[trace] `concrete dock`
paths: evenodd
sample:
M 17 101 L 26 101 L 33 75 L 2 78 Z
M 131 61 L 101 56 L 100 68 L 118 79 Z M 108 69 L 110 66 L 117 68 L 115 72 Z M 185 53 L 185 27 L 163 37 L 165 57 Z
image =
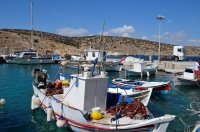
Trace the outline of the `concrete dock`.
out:
M 183 70 L 187 67 L 193 67 L 198 64 L 197 63 L 196 61 L 177 61 L 179 62 L 175 61 L 162 61 L 158 63 L 158 70 L 163 71 L 167 71 L 165 70 L 172 71 L 185 71 Z

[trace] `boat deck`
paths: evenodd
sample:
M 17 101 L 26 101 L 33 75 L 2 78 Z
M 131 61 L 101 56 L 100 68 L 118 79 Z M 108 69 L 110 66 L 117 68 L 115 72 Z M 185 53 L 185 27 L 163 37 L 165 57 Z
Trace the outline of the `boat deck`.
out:
M 115 126 L 116 125 L 116 121 L 112 121 L 111 123 L 111 120 L 113 117 L 111 114 L 107 113 L 103 116 L 105 117 L 99 120 L 92 120 L 92 123 L 102 124 L 105 125 L 111 125 Z M 118 126 L 122 126 L 134 124 L 139 123 L 144 121 L 146 120 L 140 120 L 134 119 L 136 120 L 131 119 L 128 117 L 123 117 L 117 120 L 119 121 Z

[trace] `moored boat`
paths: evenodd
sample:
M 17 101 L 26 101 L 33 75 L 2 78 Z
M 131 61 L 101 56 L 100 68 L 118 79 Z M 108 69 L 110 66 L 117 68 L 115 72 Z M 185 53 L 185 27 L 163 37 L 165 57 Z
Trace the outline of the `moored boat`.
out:
M 125 70 L 126 76 L 147 76 L 154 75 L 157 71 L 157 65 L 154 63 L 150 63 L 148 64 L 141 59 L 132 57 L 127 57 L 124 59 L 122 59 L 123 67 Z
M 49 121 L 51 116 L 55 115 L 57 122 L 57 126 L 61 127 L 66 126 L 70 128 L 74 131 L 166 131 L 169 122 L 176 117 L 173 115 L 166 115 L 159 117 L 154 117 L 150 112 L 146 106 L 147 104 L 141 103 L 139 99 L 135 98 L 142 95 L 146 99 L 150 97 L 148 90 L 140 92 L 139 96 L 137 96 L 138 92 L 136 92 L 132 89 L 124 89 L 120 88 L 121 90 L 117 88 L 108 88 L 108 78 L 103 71 L 100 75 L 94 75 L 93 73 L 85 72 L 82 74 L 77 74 L 71 75 L 70 83 L 65 83 L 66 80 L 63 80 L 62 83 L 57 80 L 54 85 L 46 80 L 47 76 L 46 72 L 42 72 L 40 76 L 36 74 L 35 79 L 33 86 L 34 94 L 32 98 L 32 110 L 39 107 L 41 105 L 44 110 L 47 114 L 47 120 Z M 130 90 L 128 91 L 123 93 L 124 90 Z M 144 92 L 148 92 L 149 95 L 145 96 L 147 93 Z
M 48 57 L 44 57 L 40 56 L 38 52 L 30 50 L 31 51 L 21 51 L 18 53 L 19 55 L 15 57 L 7 58 L 6 61 L 7 63 L 22 64 L 51 64 L 55 63 L 53 59 L 53 58 Z
M 143 90 L 148 88 L 152 88 L 153 89 L 153 93 L 163 94 L 167 94 L 170 89 L 170 84 L 169 80 L 168 82 L 152 82 L 142 81 L 130 80 L 119 78 L 115 78 L 117 79 L 113 79 L 112 82 L 112 83 L 116 85 L 123 86 L 131 87 L 137 90 Z
M 185 69 L 182 75 L 180 74 L 178 74 L 174 75 L 174 85 L 184 85 L 188 86 L 186 85 L 195 86 L 200 86 L 200 70 L 196 67 L 189 67 L 185 68 Z

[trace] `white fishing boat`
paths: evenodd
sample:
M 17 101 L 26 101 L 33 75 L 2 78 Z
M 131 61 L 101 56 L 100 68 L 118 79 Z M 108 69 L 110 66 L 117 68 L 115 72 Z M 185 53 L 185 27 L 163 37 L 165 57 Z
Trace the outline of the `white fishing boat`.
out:
M 146 62 L 135 62 L 128 65 L 125 65 L 124 67 L 126 75 L 127 76 L 148 76 L 156 74 L 157 70 L 157 65 L 153 63 L 151 64 L 146 64 Z
M 189 67 L 185 68 L 185 69 L 182 75 L 179 74 L 175 75 L 174 76 L 174 85 L 187 85 L 200 86 L 200 69 L 199 71 L 198 67 Z
M 146 104 L 142 104 L 139 99 L 135 98 L 136 97 L 141 98 L 135 95 L 139 94 L 131 89 L 113 88 L 108 88 L 108 79 L 102 71 L 100 75 L 93 75 L 93 73 L 84 72 L 83 74 L 77 74 L 71 75 L 70 83 L 66 83 L 66 79 L 62 81 L 62 85 L 56 81 L 55 86 L 49 84 L 50 82 L 46 80 L 47 76 L 46 72 L 42 72 L 41 75 L 37 74 L 35 76 L 35 80 L 33 84 L 34 95 L 32 97 L 32 103 L 31 108 L 33 110 L 41 106 L 47 114 L 47 121 L 50 121 L 53 116 L 55 117 L 57 126 L 62 127 L 66 126 L 70 128 L 74 131 L 160 131 L 165 132 L 168 126 L 169 122 L 173 120 L 176 117 L 173 115 L 166 115 L 159 117 L 155 117 L 151 114 L 146 106 L 148 102 Z M 150 96 L 150 92 L 148 90 L 143 92 L 148 92 L 147 96 L 141 92 L 143 99 L 149 100 Z

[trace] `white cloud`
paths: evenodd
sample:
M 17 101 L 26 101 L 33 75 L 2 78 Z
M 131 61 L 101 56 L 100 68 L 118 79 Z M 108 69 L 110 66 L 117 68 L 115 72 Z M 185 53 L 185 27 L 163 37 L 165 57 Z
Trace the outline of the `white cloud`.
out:
M 160 36 L 161 41 L 164 41 L 162 40 L 167 41 L 176 41 L 184 39 L 188 36 L 184 31 L 181 31 L 177 32 L 165 32 L 162 34 Z M 152 36 L 155 41 L 157 41 L 159 39 L 159 35 L 154 35 Z
M 169 35 L 171 33 L 169 32 L 166 32 L 162 34 L 166 35 Z
M 198 46 L 200 46 L 200 39 L 196 39 L 198 40 L 190 40 L 188 41 L 189 45 Z
M 116 35 L 126 37 L 131 37 L 131 34 L 135 32 L 135 28 L 133 26 L 129 25 L 124 25 L 121 27 L 119 27 L 111 29 L 105 32 L 104 31 L 104 35 L 114 35 L 115 36 Z
M 149 38 L 145 36 L 142 36 L 141 39 L 146 40 Z
M 85 29 L 81 28 L 72 28 L 68 27 L 66 28 L 61 28 L 57 30 L 57 33 L 64 36 L 85 36 L 89 35 L 89 31 Z
M 165 32 L 160 36 L 161 42 L 173 44 L 179 45 L 192 46 L 200 46 L 200 39 L 188 40 L 188 33 L 187 35 L 184 31 L 180 31 L 178 32 Z M 154 41 L 158 41 L 159 37 L 158 35 L 153 35 L 152 37 Z

